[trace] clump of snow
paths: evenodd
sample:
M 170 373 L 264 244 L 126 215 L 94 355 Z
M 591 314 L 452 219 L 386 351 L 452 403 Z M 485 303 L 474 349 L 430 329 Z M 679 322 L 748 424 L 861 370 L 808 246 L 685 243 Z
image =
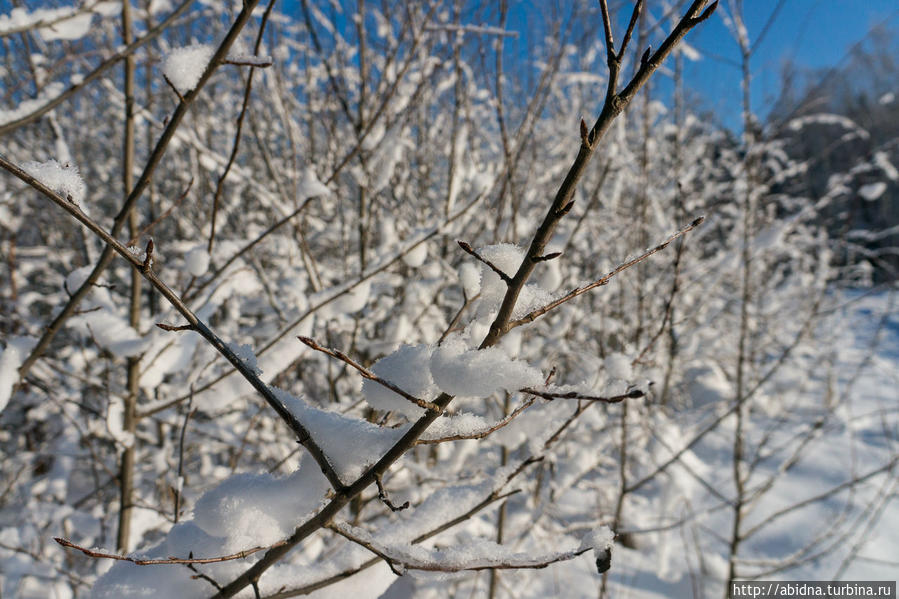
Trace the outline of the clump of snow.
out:
M 436 394 L 438 390 L 434 382 L 429 368 L 432 352 L 431 346 L 423 345 L 404 345 L 376 362 L 371 369 L 374 373 L 412 395 L 425 400 Z M 419 418 L 423 413 L 423 409 L 375 381 L 365 379 L 362 385 L 362 393 L 368 403 L 374 408 L 379 410 L 399 412 L 411 418 Z
M 87 35 L 90 30 L 93 14 L 90 12 L 85 12 L 55 23 L 49 26 L 41 28 L 38 31 L 43 41 L 66 40 L 74 40 L 79 39 Z
M 37 340 L 30 337 L 9 337 L 6 341 L 6 348 L 0 352 L 0 413 L 5 408 L 12 394 L 13 387 L 18 379 L 18 370 L 22 363 Z
M 404 429 L 391 429 L 383 428 L 364 420 L 339 413 L 316 408 L 285 391 L 273 387 L 272 391 L 308 430 L 313 439 L 324 452 L 331 464 L 344 482 L 351 482 L 363 473 L 365 469 L 379 459 L 404 433 Z
M 495 347 L 478 350 L 468 349 L 465 343 L 458 337 L 451 337 L 433 352 L 430 365 L 433 378 L 440 389 L 452 395 L 472 397 L 486 397 L 501 389 L 516 390 L 526 387 L 541 385 L 543 378 L 541 372 L 522 361 L 511 359 L 501 348 Z
M 246 366 L 258 376 L 262 374 L 262 370 L 257 366 L 257 358 L 251 346 L 247 344 L 228 343 L 227 346 Z
M 470 262 L 464 262 L 459 269 L 459 278 L 463 288 L 466 298 L 474 298 L 480 291 L 481 285 L 481 271 L 476 265 Z
M 27 162 L 22 165 L 22 169 L 46 186 L 62 196 L 79 205 L 84 198 L 86 188 L 77 167 L 67 163 L 62 164 L 52 159 L 46 162 Z
M 123 400 L 117 398 L 110 401 L 108 407 L 106 420 L 107 430 L 113 439 L 123 447 L 128 448 L 132 447 L 134 443 L 134 434 L 124 430 L 124 415 L 125 409 Z
M 371 280 L 365 280 L 360 283 L 335 300 L 332 310 L 336 313 L 340 313 L 349 314 L 357 312 L 363 309 L 368 301 L 371 287 Z
M 204 246 L 198 246 L 187 252 L 185 256 L 185 268 L 193 277 L 199 277 L 207 272 L 210 262 L 210 256 Z
M 480 255 L 510 277 L 514 276 L 524 258 L 524 250 L 516 245 L 504 243 L 484 247 L 479 250 Z M 497 303 L 501 301 L 506 292 L 507 287 L 504 281 L 491 269 L 485 265 L 481 265 L 482 274 L 481 281 L 481 296 L 484 301 L 491 303 Z
M 896 97 L 895 93 L 891 92 L 887 92 L 878 99 L 878 103 L 881 105 L 887 105 L 892 103 L 896 101 Z
M 165 58 L 163 72 L 165 76 L 182 95 L 186 94 L 195 88 L 206 68 L 214 52 L 213 46 L 202 44 L 194 44 L 190 46 L 172 49 Z
M 228 539 L 226 551 L 243 549 L 254 546 L 271 544 L 289 535 L 296 525 L 303 520 L 307 513 L 315 509 L 327 491 L 327 481 L 315 472 L 315 465 L 308 463 L 287 477 L 276 477 L 270 474 L 243 473 L 231 477 L 204 494 L 194 506 L 194 523 L 207 534 L 216 536 L 227 534 Z
M 326 196 L 330 194 L 330 189 L 319 180 L 311 166 L 307 166 L 304 173 L 304 177 L 299 186 L 297 193 L 299 199 L 306 199 L 311 197 Z
M 480 256 L 491 263 L 509 277 L 513 277 L 517 271 L 525 257 L 525 250 L 513 244 L 504 243 L 484 247 L 479 250 Z M 498 305 L 502 300 L 507 290 L 507 284 L 490 268 L 482 263 L 481 268 L 481 286 L 480 291 L 482 303 L 479 309 L 479 316 L 483 316 Z M 552 300 L 552 295 L 537 284 L 528 284 L 520 291 L 513 313 L 513 318 L 520 318 L 532 310 L 548 303 Z
M 859 195 L 867 201 L 873 201 L 879 198 L 887 189 L 887 184 L 881 181 L 864 185 L 859 190 Z
M 606 562 L 606 569 L 608 569 L 608 562 L 614 541 L 615 533 L 607 526 L 603 525 L 595 528 L 586 534 L 582 540 L 581 549 L 592 547 L 594 558 L 599 569 L 600 563 Z
M 237 474 L 205 493 L 197 502 L 193 511 L 193 519 L 174 525 L 159 544 L 140 553 L 141 558 L 164 559 L 173 556 L 185 558 L 191 555 L 196 558 L 215 557 L 258 546 L 269 545 L 288 536 L 298 524 L 320 507 L 328 489 L 326 480 L 307 456 L 295 472 L 285 477 L 279 477 L 269 474 Z M 188 568 L 173 566 L 139 566 L 126 562 L 116 562 L 109 571 L 98 579 L 90 596 L 100 599 L 120 599 L 134 597 L 205 597 L 209 591 L 208 582 L 198 579 Z M 215 578 L 229 580 L 247 567 L 247 560 L 234 560 L 197 567 Z
M 604 364 L 607 373 L 610 378 L 628 381 L 632 377 L 633 373 L 631 361 L 626 355 L 617 352 L 611 354 L 605 359 Z
M 403 262 L 408 266 L 412 268 L 417 268 L 423 264 L 427 256 L 427 247 L 426 242 L 422 242 L 403 255 L 402 258 Z
M 475 414 L 467 413 L 459 413 L 452 416 L 437 418 L 429 427 L 426 432 L 422 435 L 422 439 L 431 440 L 457 436 L 468 437 L 480 434 L 486 434 L 494 424 L 489 423 L 482 417 Z
M 29 99 L 19 102 L 12 110 L 4 110 L 0 109 L 0 124 L 5 124 L 15 121 L 28 115 L 42 107 L 50 101 L 58 96 L 64 91 L 65 87 L 63 82 L 55 81 L 44 86 L 36 98 Z

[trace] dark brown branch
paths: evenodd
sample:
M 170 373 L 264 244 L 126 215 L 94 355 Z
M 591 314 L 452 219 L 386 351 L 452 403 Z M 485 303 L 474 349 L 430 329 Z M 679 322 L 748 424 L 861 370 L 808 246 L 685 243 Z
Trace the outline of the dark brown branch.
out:
M 212 254 L 213 246 L 215 237 L 217 216 L 225 181 L 231 170 L 237 156 L 242 136 L 244 121 L 248 110 L 253 84 L 253 77 L 257 66 L 266 67 L 272 65 L 270 56 L 267 64 L 254 64 L 246 62 L 235 62 L 236 57 L 229 56 L 224 62 L 228 64 L 250 64 L 251 68 L 247 79 L 240 111 L 236 123 L 236 129 L 232 146 L 228 161 L 217 181 L 212 203 L 212 209 L 210 219 L 210 234 L 207 246 L 207 253 Z M 274 5 L 274 0 L 270 0 L 262 16 L 254 47 L 254 54 L 258 53 L 269 18 Z
M 588 136 L 588 144 L 582 143 L 577 156 L 560 187 L 542 222 L 535 232 L 526 256 L 515 274 L 487 335 L 481 345 L 481 349 L 495 345 L 512 327 L 510 323 L 518 298 L 536 266 L 532 258 L 542 255 L 564 213 L 569 207 L 578 183 L 592 157 L 596 145 L 609 129 L 613 121 L 627 106 L 637 92 L 690 29 L 710 15 L 715 5 L 700 15 L 707 0 L 694 0 L 687 12 L 647 63 L 641 67 L 621 93 L 616 93 L 620 62 L 615 59 L 610 21 L 605 0 L 600 0 L 606 37 L 609 60 L 609 79 L 603 108 Z
M 273 60 L 271 56 L 257 56 L 230 56 L 223 61 L 224 64 L 243 66 L 248 66 L 254 68 L 266 68 L 272 66 Z M 260 30 L 260 35 L 262 32 L 262 27 Z
M 399 506 L 392 503 L 383 484 L 382 476 L 378 475 L 375 480 L 377 485 L 379 499 L 393 512 L 401 511 L 406 509 L 410 506 L 410 502 L 408 500 Z
M 312 339 L 304 336 L 298 336 L 298 339 L 307 346 L 342 361 L 355 369 L 365 378 L 373 381 L 396 393 L 414 404 L 427 410 L 434 411 L 438 413 L 442 413 L 442 409 L 434 403 L 422 400 L 410 394 L 394 384 L 384 379 L 355 361 L 342 352 L 322 346 Z
M 633 32 L 643 7 L 643 0 L 636 0 L 629 23 L 620 49 L 618 50 L 616 58 L 620 62 L 632 37 Z
M 645 392 L 639 389 L 634 389 L 626 393 L 614 396 L 595 396 L 582 394 L 574 391 L 568 392 L 560 392 L 542 391 L 531 388 L 523 388 L 521 392 L 541 397 L 548 400 L 561 399 L 575 399 L 595 402 L 610 403 L 618 403 L 627 399 L 637 399 L 645 396 Z
M 185 325 L 171 325 L 164 323 L 156 323 L 156 326 L 161 329 L 170 332 L 178 332 L 185 331 L 194 330 L 194 326 L 189 324 Z
M 180 103 L 184 103 L 184 96 L 171 81 L 164 73 L 163 78 L 166 83 L 169 87 L 176 95 Z

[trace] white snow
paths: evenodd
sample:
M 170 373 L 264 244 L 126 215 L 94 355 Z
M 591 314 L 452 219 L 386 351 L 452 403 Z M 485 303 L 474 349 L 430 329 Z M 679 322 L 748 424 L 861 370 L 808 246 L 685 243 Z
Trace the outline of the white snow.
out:
M 343 294 L 331 304 L 331 309 L 332 313 L 351 314 L 357 312 L 363 309 L 368 302 L 371 286 L 371 281 L 367 279 Z
M 317 473 L 315 464 L 308 459 L 297 471 L 286 477 L 276 477 L 270 474 L 256 474 L 246 473 L 233 476 L 206 493 L 198 500 L 194 508 L 194 523 L 209 535 L 218 536 L 227 533 L 228 540 L 222 550 L 230 551 L 273 543 L 289 535 L 293 528 L 305 518 L 306 514 L 316 508 L 327 491 L 327 484 L 324 478 Z
M 166 56 L 163 67 L 163 72 L 165 76 L 180 93 L 184 95 L 191 91 L 196 86 L 205 70 L 214 52 L 213 46 L 204 44 L 194 44 L 189 46 L 172 49 Z
M 210 262 L 210 256 L 205 246 L 198 246 L 188 251 L 185 255 L 185 268 L 193 277 L 199 277 L 207 272 Z
M 595 561 L 606 557 L 607 553 L 613 546 L 615 534 L 608 526 L 601 525 L 588 532 L 582 539 L 581 548 L 592 547 Z
M 617 352 L 609 355 L 605 358 L 604 365 L 608 376 L 612 378 L 626 381 L 630 379 L 633 373 L 631 363 L 631 359 L 622 353 Z
M 887 92 L 878 99 L 878 103 L 881 105 L 886 105 L 895 102 L 896 98 L 896 94 L 892 92 Z
M 163 540 L 152 548 L 139 552 L 141 558 L 164 559 L 173 556 L 185 558 L 191 555 L 196 558 L 221 556 L 256 547 L 271 544 L 288 536 L 292 530 L 320 506 L 329 487 L 310 458 L 304 458 L 297 470 L 288 476 L 280 477 L 270 474 L 238 473 L 208 491 L 197 501 L 193 511 L 193 519 L 174 525 Z M 91 596 L 100 599 L 121 599 L 145 597 L 205 597 L 209 591 L 208 583 L 198 579 L 184 566 L 139 566 L 126 562 L 117 562 L 94 585 Z M 255 559 L 255 554 L 249 558 L 196 567 L 216 578 L 229 580 L 247 567 L 247 561 Z
M 6 348 L 0 352 L 0 413 L 4 410 L 11 396 L 13 387 L 18 379 L 18 369 L 32 348 L 38 340 L 30 337 L 8 337 L 6 341 Z
M 304 173 L 304 177 L 301 182 L 297 191 L 298 199 L 303 200 L 311 197 L 326 196 L 330 195 L 330 191 L 328 187 L 323 184 L 317 177 L 312 167 L 307 165 Z
M 322 449 L 343 481 L 349 483 L 362 474 L 367 467 L 379 459 L 403 434 L 403 429 L 386 429 L 361 419 L 317 408 L 285 391 L 272 387 L 274 393 L 307 429 L 314 440 Z
M 41 37 L 44 41 L 65 40 L 74 40 L 82 38 L 90 31 L 93 14 L 89 12 L 85 12 L 46 27 L 40 28 L 38 31 Z
M 412 268 L 416 268 L 422 265 L 425 261 L 428 255 L 426 242 L 422 242 L 409 251 L 405 253 L 402 257 L 403 262 L 408 266 Z
M 434 380 L 440 389 L 452 395 L 471 397 L 486 397 L 501 389 L 516 390 L 526 387 L 539 386 L 544 378 L 540 372 L 523 361 L 511 359 L 498 347 L 487 348 L 482 350 L 468 349 L 465 343 L 457 337 L 449 337 L 433 354 L 431 360 L 431 372 Z
M 27 162 L 21 165 L 22 169 L 46 186 L 65 198 L 70 198 L 75 203 L 79 205 L 84 198 L 86 189 L 77 167 L 68 163 L 62 164 L 52 159 L 45 162 Z
M 525 250 L 517 245 L 502 243 L 479 248 L 478 252 L 480 256 L 491 263 L 509 277 L 514 276 L 525 256 Z M 507 285 L 493 270 L 485 264 L 480 264 L 481 272 L 481 307 L 478 315 L 483 316 L 498 305 L 502 300 L 507 290 Z M 552 295 L 538 284 L 527 284 L 520 292 L 513 313 L 513 318 L 520 318 L 532 310 L 548 303 L 552 300 Z
M 881 197 L 887 188 L 887 184 L 881 181 L 880 182 L 870 183 L 863 186 L 859 189 L 859 195 L 867 201 L 874 201 Z
M 459 278 L 464 290 L 465 296 L 470 299 L 475 297 L 480 292 L 481 284 L 481 270 L 474 264 L 470 262 L 463 262 L 459 268 Z
M 227 346 L 246 366 L 258 376 L 262 374 L 262 370 L 257 366 L 257 358 L 251 346 L 247 344 L 228 343 Z
M 395 351 L 377 361 L 371 368 L 374 373 L 412 395 L 420 399 L 429 400 L 439 392 L 434 382 L 429 369 L 432 351 L 432 346 L 422 345 L 403 345 Z M 421 416 L 425 410 L 375 381 L 365 379 L 362 384 L 362 393 L 369 405 L 379 410 L 399 412 L 413 419 Z
M 34 98 L 22 101 L 13 108 L 9 110 L 4 110 L 0 109 L 0 124 L 4 124 L 15 121 L 28 115 L 46 104 L 53 99 L 61 94 L 65 88 L 62 82 L 55 81 L 44 86 L 36 98 Z

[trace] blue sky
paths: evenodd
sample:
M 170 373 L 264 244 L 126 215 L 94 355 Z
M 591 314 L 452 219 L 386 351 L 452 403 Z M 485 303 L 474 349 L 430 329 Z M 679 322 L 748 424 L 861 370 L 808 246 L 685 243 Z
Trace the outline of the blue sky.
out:
M 752 94 L 753 111 L 764 119 L 772 101 L 779 93 L 782 65 L 789 59 L 806 67 L 825 68 L 837 65 L 855 43 L 864 38 L 872 27 L 884 21 L 893 29 L 899 29 L 899 3 L 895 0 L 785 0 L 772 25 L 763 39 L 751 61 L 753 77 Z M 725 26 L 720 14 L 689 36 L 688 41 L 705 55 L 701 61 L 689 64 L 685 69 L 685 84 L 703 95 L 711 109 L 720 115 L 727 126 L 738 128 L 740 96 L 740 73 L 738 67 L 725 61 L 739 61 L 739 50 Z M 758 36 L 778 3 L 774 0 L 746 0 L 744 4 L 745 21 L 751 41 Z
M 764 121 L 780 90 L 782 67 L 788 60 L 802 67 L 825 69 L 839 64 L 853 45 L 865 38 L 872 27 L 881 23 L 899 32 L 899 2 L 895 0 L 743 0 L 744 15 L 751 42 L 756 40 L 777 7 L 777 13 L 751 59 L 753 112 Z M 715 16 L 688 35 L 687 42 L 703 54 L 702 60 L 687 63 L 685 67 L 685 85 L 702 104 L 690 106 L 693 111 L 712 110 L 722 123 L 735 130 L 740 130 L 741 93 L 740 89 L 739 48 L 721 19 L 728 1 L 722 0 Z M 540 0 L 510 0 L 508 28 L 523 34 L 518 38 L 506 38 L 507 55 L 518 51 L 524 56 L 534 51 L 534 36 L 546 26 L 546 11 L 538 9 Z M 473 1 L 467 5 L 484 20 L 470 24 L 495 25 L 498 4 L 493 0 L 483 0 L 482 4 Z M 302 19 L 298 0 L 283 0 L 282 9 Z M 619 41 L 630 9 L 625 7 L 618 16 L 615 38 Z M 670 96 L 670 83 L 657 77 L 654 84 L 658 93 Z M 646 0 L 656 19 L 660 16 L 660 1 Z M 341 3 L 353 10 L 356 4 L 350 0 Z M 328 2 L 312 0 L 321 7 Z M 596 4 L 597 0 L 574 0 Z M 597 35 L 601 36 L 601 28 L 597 25 Z

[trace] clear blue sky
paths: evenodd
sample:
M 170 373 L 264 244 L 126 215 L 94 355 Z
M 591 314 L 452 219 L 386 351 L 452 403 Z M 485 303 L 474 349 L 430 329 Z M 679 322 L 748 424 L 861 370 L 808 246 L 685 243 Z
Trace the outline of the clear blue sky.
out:
M 894 30 L 899 29 L 899 2 L 895 0 L 785 0 L 773 23 L 758 47 L 751 61 L 753 110 L 761 119 L 767 115 L 771 101 L 776 98 L 780 90 L 782 65 L 789 59 L 806 67 L 825 68 L 837 65 L 855 43 L 864 38 L 872 27 L 884 21 Z M 710 108 L 720 115 L 726 125 L 738 129 L 740 114 L 740 69 L 727 61 L 739 62 L 739 51 L 719 13 L 686 40 L 705 55 L 701 61 L 690 63 L 685 67 L 685 83 L 704 96 Z M 751 42 L 758 37 L 778 3 L 774 0 L 744 0 L 745 20 Z
M 838 65 L 853 45 L 864 38 L 873 26 L 882 23 L 899 32 L 899 0 L 743 0 L 744 15 L 751 43 L 756 41 L 775 9 L 780 8 L 753 55 L 751 62 L 753 112 L 763 121 L 780 91 L 782 67 L 789 59 L 801 67 L 826 68 Z M 713 110 L 726 126 L 738 131 L 741 127 L 740 52 L 722 18 L 729 2 L 722 0 L 718 10 L 711 19 L 689 34 L 686 41 L 702 53 L 703 59 L 685 64 L 685 85 L 702 99 L 702 105 L 691 108 Z M 522 32 L 521 38 L 507 38 L 507 53 L 518 51 L 526 55 L 535 35 L 546 25 L 544 11 L 535 9 L 543 0 L 510 0 L 508 28 Z M 489 21 L 472 24 L 496 25 L 488 19 L 496 16 L 495 0 L 483 0 L 483 13 Z M 283 0 L 281 9 L 300 18 L 299 0 Z M 620 40 L 630 11 L 626 6 L 619 15 L 615 39 Z M 656 77 L 656 90 L 663 95 L 670 94 L 670 85 Z M 659 0 L 646 0 L 656 19 L 661 15 Z M 355 3 L 343 0 L 342 4 L 354 9 Z M 312 0 L 320 6 L 328 4 L 322 0 Z M 597 0 L 574 0 L 596 4 Z M 601 29 L 597 23 L 597 35 L 601 36 Z

